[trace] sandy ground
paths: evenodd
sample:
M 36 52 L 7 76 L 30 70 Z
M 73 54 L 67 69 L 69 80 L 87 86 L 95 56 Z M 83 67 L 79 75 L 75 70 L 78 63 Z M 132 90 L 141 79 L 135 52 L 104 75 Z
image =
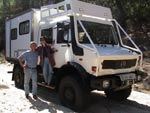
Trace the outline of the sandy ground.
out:
M 12 69 L 12 65 L 6 64 L 8 65 L 1 64 L 0 67 L 0 113 L 40 113 L 58 113 L 73 112 L 73 111 L 58 104 L 55 104 L 50 101 L 49 98 L 45 98 L 43 97 L 46 96 L 42 94 L 46 94 L 47 97 L 49 95 L 41 91 L 43 90 L 47 90 L 49 89 L 44 89 L 40 88 L 40 90 L 38 92 L 39 96 L 38 100 L 35 100 L 33 99 L 31 93 L 29 100 L 26 99 L 24 93 L 24 91 L 20 89 L 15 88 L 14 83 L 11 79 L 12 74 L 8 74 L 7 71 L 11 71 Z M 51 98 L 53 98 L 54 92 L 52 96 L 51 94 Z M 58 101 L 57 103 L 59 103 Z
M 58 96 L 58 95 L 55 91 L 43 87 L 39 87 L 38 90 L 38 94 L 39 98 L 38 100 L 34 100 L 31 94 L 29 100 L 26 99 L 24 95 L 24 91 L 20 89 L 15 88 L 14 83 L 11 79 L 12 74 L 8 74 L 7 71 L 11 71 L 12 69 L 12 65 L 6 64 L 0 64 L 0 113 L 68 113 L 73 112 L 73 111 L 65 107 L 61 106 Z M 135 91 L 133 91 L 130 97 L 126 101 L 122 102 L 118 102 L 107 99 L 103 93 L 104 92 L 101 92 L 95 91 L 91 93 L 91 97 L 88 100 L 86 108 L 81 112 L 90 113 L 150 113 L 150 94 L 148 90 L 147 93 L 143 93 Z

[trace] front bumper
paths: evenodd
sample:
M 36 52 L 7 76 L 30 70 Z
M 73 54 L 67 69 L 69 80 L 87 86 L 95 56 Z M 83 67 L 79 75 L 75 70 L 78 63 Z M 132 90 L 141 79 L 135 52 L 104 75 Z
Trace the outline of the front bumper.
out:
M 97 90 L 102 90 L 113 89 L 117 90 L 122 89 L 129 86 L 134 84 L 135 83 L 142 81 L 142 80 L 146 74 L 144 72 L 140 71 L 135 71 L 137 72 L 127 73 L 112 75 L 102 76 L 93 78 L 90 83 L 91 88 L 94 90 L 96 89 Z

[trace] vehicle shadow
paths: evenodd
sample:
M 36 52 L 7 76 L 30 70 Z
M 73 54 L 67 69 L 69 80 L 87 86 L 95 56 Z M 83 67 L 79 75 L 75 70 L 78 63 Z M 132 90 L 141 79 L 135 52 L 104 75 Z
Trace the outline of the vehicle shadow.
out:
M 74 112 L 68 108 L 66 108 L 60 105 L 60 104 L 57 93 L 55 91 L 48 88 L 43 87 L 39 86 L 38 87 L 38 97 L 40 97 L 36 100 L 30 97 L 29 100 L 32 105 L 30 108 L 33 109 L 37 109 L 39 113 L 40 112 L 42 111 L 43 112 L 58 113 L 60 111 L 64 112 L 65 113 Z
M 9 89 L 9 86 L 3 83 L 0 83 L 0 90 L 3 89 Z
M 144 105 L 132 100 L 127 99 L 126 101 L 122 101 L 122 102 L 111 100 L 107 98 L 106 97 L 103 93 L 92 92 L 89 96 L 91 97 L 89 98 L 88 99 L 88 100 L 86 108 L 83 112 L 90 113 L 150 113 L 150 106 Z
M 121 102 L 111 100 L 107 98 L 106 97 L 103 93 L 95 92 L 91 92 L 86 98 L 86 102 L 85 108 L 80 112 L 87 113 L 150 113 L 150 106 L 145 105 L 129 99 L 125 101 Z M 74 112 L 68 108 L 68 109 L 64 107 L 60 104 L 60 101 L 57 92 L 51 89 L 43 87 L 40 86 L 38 89 L 38 96 L 41 98 L 36 101 L 32 100 L 31 102 L 33 105 L 33 107 L 35 107 L 40 111 L 46 109 L 50 112 L 52 113 L 56 113 L 58 109 L 59 110 L 62 111 L 65 113 Z M 49 101 L 48 103 L 45 101 Z M 54 104 L 50 104 L 53 103 L 55 103 Z M 55 106 L 53 105 L 55 104 Z M 39 101 L 41 102 L 38 102 Z M 39 103 L 41 104 L 38 104 Z

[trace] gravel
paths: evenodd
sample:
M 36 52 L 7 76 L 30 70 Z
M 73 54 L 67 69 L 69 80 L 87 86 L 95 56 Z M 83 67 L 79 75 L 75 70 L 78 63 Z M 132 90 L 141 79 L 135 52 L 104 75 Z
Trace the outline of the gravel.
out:
M 30 97 L 28 101 L 25 97 L 24 92 L 24 91 L 20 89 L 17 89 L 14 85 L 14 83 L 11 79 L 12 74 L 8 74 L 7 71 L 11 71 L 12 69 L 12 65 L 8 64 L 0 64 L 0 113 L 70 113 L 75 112 L 67 108 L 62 106 L 59 101 L 58 94 L 52 90 L 42 87 L 38 87 L 38 95 L 39 97 L 37 101 L 32 98 L 32 94 L 30 94 Z M 150 113 L 150 91 L 145 92 L 147 93 L 143 93 L 136 91 L 132 91 L 131 96 L 126 101 L 122 102 L 118 102 L 110 100 L 106 98 L 103 92 L 95 91 L 93 91 L 89 99 L 86 100 L 88 100 L 86 108 L 81 112 L 90 113 Z M 137 89 L 140 90 L 140 88 Z
M 39 92 L 38 90 L 39 97 L 37 100 L 33 99 L 32 94 L 30 94 L 30 96 L 29 100 L 25 98 L 24 90 L 18 89 L 14 86 L 14 82 L 12 81 L 11 80 L 11 75 L 13 74 L 8 74 L 7 71 L 11 71 L 12 69 L 12 65 L 8 64 L 0 64 L 0 113 L 60 113 L 73 112 L 73 111 L 60 105 L 58 98 L 56 100 L 55 94 L 57 93 L 53 93 L 46 91 L 49 89 L 46 89 L 39 87 Z M 53 101 L 57 102 L 56 103 L 56 104 L 52 102 Z M 50 98 L 48 98 L 49 96 L 50 94 Z M 46 96 L 47 98 L 44 97 Z
M 60 105 L 55 104 L 51 102 L 45 100 L 39 97 L 38 100 L 34 100 L 31 94 L 29 100 L 25 98 L 24 91 L 22 90 L 16 89 L 16 88 L 12 86 L 7 86 L 9 85 L 0 83 L 0 113 L 50 113 L 48 112 L 53 113 L 59 113 L 68 112 L 72 112 L 72 111 Z

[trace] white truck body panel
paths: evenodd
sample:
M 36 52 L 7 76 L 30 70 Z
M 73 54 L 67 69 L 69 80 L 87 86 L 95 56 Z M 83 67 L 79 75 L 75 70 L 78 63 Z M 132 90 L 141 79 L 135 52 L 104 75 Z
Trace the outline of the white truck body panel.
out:
M 91 51 L 86 49 L 85 51 L 84 49 L 84 56 L 74 56 L 73 62 L 74 61 L 78 63 L 84 67 L 88 72 L 89 73 L 96 76 L 100 76 L 114 74 L 121 73 L 132 72 L 136 70 L 138 70 L 138 62 L 137 62 L 139 57 L 138 55 L 128 54 L 121 55 L 120 52 L 116 52 L 114 55 L 114 52 L 111 51 L 110 53 L 104 52 L 107 54 L 104 54 L 97 58 L 96 52 L 95 54 L 93 51 Z M 115 69 L 102 69 L 102 65 L 104 60 L 111 60 L 115 61 L 120 60 L 134 60 L 132 59 L 137 59 L 136 64 L 135 66 L 129 68 Z M 92 68 L 90 67 L 95 66 L 100 67 L 98 69 L 98 73 L 92 71 Z M 83 59 L 81 62 L 80 59 Z M 98 63 L 98 66 L 97 65 Z
M 19 54 L 27 50 L 28 48 L 29 50 L 29 47 L 30 43 L 29 43 L 31 39 L 31 25 L 30 23 L 29 33 L 24 35 L 20 35 L 18 31 L 17 33 L 18 37 L 17 40 L 11 40 L 11 57 L 14 58 L 18 57 Z M 32 18 L 32 12 L 28 12 L 30 13 L 27 13 L 19 17 L 12 19 L 11 21 L 12 25 L 11 23 L 11 28 L 18 28 L 19 24 L 19 23 L 24 21 L 29 20 L 31 24 Z M 25 43 L 22 43 L 23 42 Z
M 29 49 L 30 41 L 34 41 L 37 42 L 38 34 L 39 25 L 37 24 L 39 24 L 40 16 L 40 12 L 34 9 L 33 9 L 29 11 L 13 18 L 6 21 L 6 57 L 16 58 L 23 52 Z M 29 21 L 29 33 L 25 34 L 20 34 L 19 31 L 20 33 L 19 29 L 20 23 L 25 22 L 25 21 Z M 17 38 L 13 40 L 11 40 L 11 30 L 13 29 L 16 28 L 17 30 Z
M 105 19 L 112 19 L 112 16 L 110 8 L 108 8 L 92 4 L 83 2 L 76 0 L 66 0 L 63 2 L 61 2 L 57 4 L 49 5 L 41 7 L 41 20 L 46 20 L 54 18 L 60 16 L 73 14 L 82 15 L 92 16 L 99 17 Z M 58 9 L 61 7 L 63 7 L 63 10 Z M 69 8 L 67 8 L 68 6 L 69 4 Z
M 6 21 L 5 25 L 6 37 L 6 57 L 10 57 L 10 48 L 11 50 L 10 45 L 11 47 L 10 42 L 10 21 Z

